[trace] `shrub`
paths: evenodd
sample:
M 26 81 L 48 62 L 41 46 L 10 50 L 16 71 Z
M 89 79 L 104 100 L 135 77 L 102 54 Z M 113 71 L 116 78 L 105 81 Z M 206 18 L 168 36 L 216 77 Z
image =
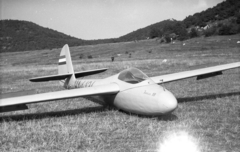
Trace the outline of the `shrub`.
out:
M 212 27 L 211 27 L 205 30 L 204 33 L 205 37 L 208 37 L 213 35 L 216 34 L 217 30 L 218 29 L 214 26 Z
M 82 54 L 81 53 L 79 57 L 80 59 L 84 58 L 84 55 Z
M 191 29 L 189 34 L 190 38 L 198 37 L 198 33 L 196 29 L 194 28 Z
M 238 26 L 234 24 L 230 24 L 226 25 L 222 25 L 219 29 L 219 35 L 230 35 L 238 33 Z
M 161 37 L 162 36 L 162 32 L 158 29 L 151 29 L 149 36 L 151 38 Z
M 169 35 L 168 35 L 166 36 L 165 37 L 166 43 L 170 43 L 171 41 L 171 39 Z

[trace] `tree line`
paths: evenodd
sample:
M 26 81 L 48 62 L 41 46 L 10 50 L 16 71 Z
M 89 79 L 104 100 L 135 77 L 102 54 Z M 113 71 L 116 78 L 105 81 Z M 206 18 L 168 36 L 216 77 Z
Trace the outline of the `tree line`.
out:
M 20 51 L 47 49 L 60 48 L 65 44 L 69 44 L 69 46 L 90 45 L 104 43 L 112 43 L 141 40 L 151 38 L 164 38 L 165 42 L 170 42 L 170 39 L 184 40 L 190 38 L 201 36 L 222 35 L 229 35 L 233 34 L 240 33 L 240 0 L 226 0 L 212 8 L 206 10 L 187 17 L 182 21 L 178 21 L 173 19 L 167 20 L 162 21 L 137 30 L 125 35 L 118 38 L 107 39 L 93 40 L 85 40 L 76 38 L 62 33 L 48 28 L 42 27 L 34 23 L 26 21 L 12 20 L 0 20 L 0 52 Z

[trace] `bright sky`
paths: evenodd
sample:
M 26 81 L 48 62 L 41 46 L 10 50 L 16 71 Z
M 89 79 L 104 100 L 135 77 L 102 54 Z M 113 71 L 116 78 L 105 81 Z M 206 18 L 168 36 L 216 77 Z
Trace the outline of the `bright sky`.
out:
M 187 16 L 207 9 L 214 6 L 223 1 L 224 0 L 0 0 L 0 15 L 1 19 L 13 19 L 31 21 L 41 26 L 50 28 L 75 37 L 88 40 L 91 39 L 117 38 L 133 31 L 161 21 L 167 19 L 173 18 L 177 20 L 182 20 Z

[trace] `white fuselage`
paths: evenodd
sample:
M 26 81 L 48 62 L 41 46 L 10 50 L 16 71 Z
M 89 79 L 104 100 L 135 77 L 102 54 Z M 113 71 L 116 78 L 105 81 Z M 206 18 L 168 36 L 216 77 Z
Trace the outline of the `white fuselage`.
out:
M 154 83 L 149 79 L 136 84 L 133 84 L 127 83 L 118 79 L 119 74 L 103 79 L 86 79 L 76 80 L 74 86 L 76 88 L 80 88 L 97 86 L 106 84 L 113 83 L 117 84 L 119 86 L 120 90 L 117 94 L 113 95 L 101 95 L 100 98 L 106 103 L 110 105 L 113 105 L 119 109 L 132 113 L 148 115 L 159 115 L 169 113 L 176 109 L 177 105 L 177 101 L 173 94 L 166 89 L 159 85 Z

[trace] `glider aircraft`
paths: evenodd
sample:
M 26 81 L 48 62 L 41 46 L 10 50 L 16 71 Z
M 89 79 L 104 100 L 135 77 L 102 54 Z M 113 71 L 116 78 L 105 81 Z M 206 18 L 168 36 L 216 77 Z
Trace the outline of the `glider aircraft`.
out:
M 63 87 L 67 89 L 67 90 L 39 94 L 27 95 L 15 97 L 10 93 L 7 98 L 3 95 L 1 95 L 0 104 L 0 112 L 23 110 L 28 108 L 26 104 L 72 98 L 93 96 L 97 96 L 107 104 L 112 105 L 119 109 L 132 113 L 143 115 L 161 115 L 170 113 L 177 108 L 177 100 L 173 94 L 165 88 L 160 85 L 163 83 L 170 82 L 193 77 L 197 77 L 197 80 L 203 79 L 222 74 L 222 71 L 240 67 L 240 62 L 232 63 L 194 70 L 152 77 L 149 77 L 137 68 L 128 68 L 115 75 L 102 79 L 76 79 L 76 78 L 88 76 L 106 71 L 108 69 L 100 69 L 78 72 L 74 72 L 70 52 L 67 43 L 61 50 L 58 66 L 58 74 L 30 79 L 30 81 L 35 82 L 54 81 L 58 80 Z

